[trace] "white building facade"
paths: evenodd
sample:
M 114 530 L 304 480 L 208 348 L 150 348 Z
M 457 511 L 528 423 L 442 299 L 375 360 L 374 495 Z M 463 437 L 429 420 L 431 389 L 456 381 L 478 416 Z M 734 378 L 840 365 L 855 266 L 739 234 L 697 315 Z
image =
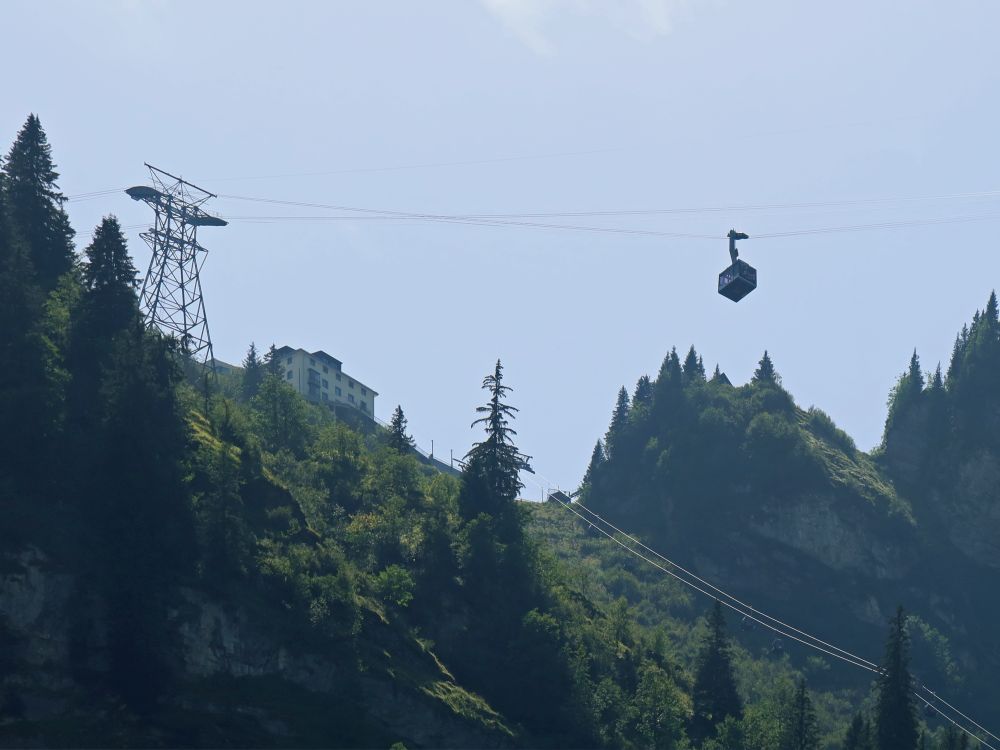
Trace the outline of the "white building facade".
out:
M 337 405 L 354 408 L 369 418 L 374 419 L 376 391 L 363 383 L 343 372 L 341 361 L 320 350 L 311 353 L 303 349 L 284 346 L 275 351 L 284 381 L 311 402 L 326 405 L 333 410 Z

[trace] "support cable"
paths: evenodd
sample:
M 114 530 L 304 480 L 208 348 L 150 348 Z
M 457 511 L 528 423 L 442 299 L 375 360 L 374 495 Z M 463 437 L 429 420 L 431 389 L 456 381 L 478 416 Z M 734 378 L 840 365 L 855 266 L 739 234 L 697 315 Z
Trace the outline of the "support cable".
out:
M 687 586 L 717 601 L 731 610 L 745 616 L 772 631 L 806 646 L 880 676 L 884 674 L 884 670 L 863 659 L 832 645 L 830 650 L 818 644 L 824 642 L 763 613 L 752 611 L 763 616 L 811 639 L 805 640 L 740 609 L 737 605 L 719 598 L 704 588 L 656 562 L 622 541 L 577 511 L 572 505 L 556 498 L 552 498 L 580 519 L 627 551 Z M 922 690 L 966 721 L 993 739 L 1000 741 L 996 735 L 940 697 L 921 683 L 919 690 L 913 687 L 912 693 L 919 700 L 930 706 L 930 702 L 919 692 Z M 931 706 L 937 713 L 957 728 L 989 750 L 999 750 L 937 706 Z M 666 562 L 680 570 L 684 569 L 599 517 L 583 505 L 579 505 L 597 518 Z M 685 570 L 687 574 L 706 586 L 745 607 L 749 607 L 715 586 Z
M 828 648 L 833 649 L 858 662 L 877 669 L 878 664 L 827 642 L 756 609 L 726 592 L 649 547 L 639 540 L 614 525 L 583 504 L 577 504 L 577 506 L 615 531 L 655 556 L 726 598 L 732 601 L 749 611 L 796 633 L 812 640 Z

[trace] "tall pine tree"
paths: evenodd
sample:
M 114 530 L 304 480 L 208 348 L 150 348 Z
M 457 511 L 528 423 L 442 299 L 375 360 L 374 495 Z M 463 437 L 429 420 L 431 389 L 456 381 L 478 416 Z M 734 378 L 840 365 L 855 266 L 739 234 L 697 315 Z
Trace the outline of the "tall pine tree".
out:
M 242 364 L 243 368 L 241 387 L 241 396 L 244 401 L 248 402 L 256 396 L 258 392 L 265 373 L 263 364 L 257 352 L 254 341 L 251 343 Z
M 854 716 L 845 736 L 843 744 L 843 750 L 873 750 L 873 745 L 871 727 L 869 722 L 859 712 Z
M 8 209 L 13 229 L 25 244 L 39 284 L 45 293 L 55 288 L 60 277 L 74 266 L 75 259 L 72 239 L 74 234 L 63 206 L 66 199 L 58 189 L 57 182 L 59 176 L 55 169 L 46 135 L 37 116 L 30 114 L 9 152 L 5 166 Z
M 595 480 L 606 460 L 605 454 L 602 441 L 598 439 L 593 450 L 589 465 L 584 476 L 582 484 L 589 487 Z
M 37 489 L 39 476 L 32 479 L 36 467 L 45 463 L 52 438 L 59 428 L 60 414 L 60 387 L 54 375 L 52 346 L 45 336 L 43 328 L 44 294 L 36 282 L 36 274 L 29 247 L 10 220 L 9 199 L 10 182 L 5 173 L 0 176 L 0 358 L 5 364 L 0 370 L 0 455 L 5 459 L 0 464 L 0 493 L 12 497 L 14 491 L 5 489 L 4 484 L 22 476 Z
M 785 735 L 782 742 L 782 750 L 819 750 L 819 736 L 816 713 L 804 679 L 800 679 L 798 683 L 791 703 Z
M 604 440 L 605 452 L 609 458 L 615 457 L 621 439 L 628 425 L 630 408 L 629 396 L 627 391 L 623 385 L 618 393 L 615 407 L 613 411 L 611 421 Z
M 775 369 L 772 361 L 766 349 L 750 381 L 754 384 L 763 384 L 780 385 L 781 380 Z
M 913 693 L 913 681 L 909 671 L 909 637 L 906 630 L 906 618 L 900 606 L 890 623 L 890 631 L 882 664 L 882 670 L 876 685 L 875 730 L 877 750 L 916 750 L 918 729 Z
M 68 359 L 72 373 L 69 404 L 79 434 L 86 435 L 94 430 L 102 412 L 98 393 L 103 372 L 107 366 L 118 335 L 130 331 L 140 322 L 136 292 L 136 270 L 129 255 L 125 237 L 116 218 L 109 216 L 102 220 L 85 252 L 86 261 L 83 268 L 83 289 L 73 314 L 70 336 Z
M 709 631 L 698 655 L 693 693 L 693 714 L 690 734 L 693 740 L 700 741 L 711 737 L 716 726 L 729 716 L 740 720 L 743 711 L 742 700 L 737 692 L 725 622 L 721 604 L 717 599 L 708 619 Z
M 388 441 L 390 446 L 400 453 L 405 454 L 412 450 L 414 443 L 413 438 L 407 434 L 407 420 L 400 405 L 397 406 L 393 413 L 390 423 L 388 434 Z
M 703 362 L 692 344 L 687 354 L 682 369 L 685 383 L 704 382 L 706 378 Z
M 638 380 L 635 387 L 632 398 L 633 407 L 638 407 L 647 408 L 651 405 L 653 398 L 653 385 L 648 375 L 642 375 Z
M 512 389 L 504 384 L 502 363 L 498 359 L 494 371 L 483 379 L 482 388 L 490 393 L 489 403 L 476 409 L 483 416 L 471 423 L 473 427 L 481 425 L 486 435 L 485 440 L 476 443 L 466 456 L 467 467 L 463 475 L 463 486 L 460 495 L 460 507 L 465 518 L 473 518 L 482 513 L 499 518 L 512 516 L 516 496 L 522 487 L 519 472 L 526 465 L 527 457 L 520 454 L 513 441 L 516 432 L 510 425 L 518 410 L 505 401 Z

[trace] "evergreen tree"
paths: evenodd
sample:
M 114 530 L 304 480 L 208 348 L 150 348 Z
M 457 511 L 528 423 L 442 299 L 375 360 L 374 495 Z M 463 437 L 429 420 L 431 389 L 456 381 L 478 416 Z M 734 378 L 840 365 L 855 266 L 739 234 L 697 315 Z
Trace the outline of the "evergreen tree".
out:
M 8 208 L 14 231 L 25 244 L 39 284 L 45 293 L 54 289 L 62 275 L 72 269 L 75 261 L 72 239 L 74 234 L 63 206 L 66 199 L 58 190 L 56 182 L 59 176 L 55 170 L 46 136 L 36 115 L 30 114 L 10 150 L 5 166 Z
M 986 308 L 983 315 L 983 319 L 986 327 L 995 331 L 1000 327 L 1000 320 L 998 320 L 998 300 L 994 289 L 989 296 Z
M 947 374 L 947 382 L 949 389 L 953 389 L 955 385 L 959 380 L 966 348 L 968 343 L 968 326 L 963 324 L 961 332 L 957 334 L 955 340 Z
M 112 687 L 135 709 L 150 709 L 168 683 L 171 640 L 167 614 L 172 590 L 191 567 L 196 551 L 184 466 L 188 431 L 175 394 L 180 376 L 169 340 L 148 332 L 138 323 L 117 338 L 99 396 L 103 421 L 92 437 L 98 445 L 86 482 L 88 518 L 94 529 L 93 545 L 98 585 L 108 606 L 109 677 Z
M 609 427 L 604 440 L 605 450 L 609 458 L 615 457 L 619 442 L 628 424 L 630 407 L 627 391 L 623 385 L 619 391 Z
M 716 726 L 729 716 L 739 720 L 742 715 L 742 702 L 736 688 L 731 656 L 721 604 L 717 599 L 708 619 L 709 632 L 698 655 L 693 693 L 693 712 L 690 735 L 696 742 L 711 736 Z
M 767 384 L 780 385 L 780 378 L 775 369 L 772 361 L 766 349 L 753 375 L 751 382 L 754 384 Z
M 706 377 L 704 366 L 701 359 L 697 354 L 692 344 L 685 359 L 682 369 L 685 383 L 700 382 L 704 382 Z
M 68 359 L 72 375 L 69 397 L 69 407 L 79 436 L 85 436 L 94 430 L 102 415 L 99 392 L 103 372 L 107 367 L 118 335 L 132 330 L 140 321 L 136 293 L 136 270 L 129 255 L 125 237 L 116 218 L 108 215 L 96 229 L 91 243 L 86 247 L 82 278 L 82 290 L 73 315 L 70 334 Z M 93 447 L 87 437 L 78 448 L 78 452 L 88 453 Z
M 944 385 L 940 361 L 938 363 L 931 381 L 930 387 L 933 391 L 940 392 L 944 390 Z
M 275 346 L 273 342 L 264 358 L 264 363 L 267 375 L 281 379 L 283 369 Z
M 584 476 L 582 484 L 588 486 L 594 482 L 595 478 L 605 463 L 606 459 L 602 442 L 599 438 L 596 443 L 588 467 Z
M 909 670 L 909 639 L 906 629 L 906 619 L 901 606 L 890 623 L 890 632 L 882 665 L 882 671 L 878 679 L 876 689 L 875 726 L 877 750 L 915 750 L 917 741 L 917 720 L 912 690 L 913 683 Z
M 653 385 L 648 375 L 643 375 L 638 380 L 635 387 L 632 399 L 632 403 L 634 407 L 649 407 L 653 399 Z
M 43 329 L 44 297 L 35 280 L 36 275 L 28 247 L 8 220 L 7 199 L 9 181 L 0 174 L 0 358 L 5 364 L 0 370 L 0 468 L 0 495 L 13 496 L 13 490 L 6 490 L 4 484 L 16 476 L 25 477 L 36 490 L 40 484 L 34 470 L 47 460 L 52 438 L 59 428 L 61 394 L 53 365 L 54 351 Z
M 254 341 L 251 343 L 242 364 L 243 372 L 241 386 L 241 395 L 244 401 L 248 402 L 254 398 L 259 391 L 261 383 L 265 375 L 264 366 L 257 352 Z
M 670 417 L 676 414 L 680 408 L 684 398 L 683 391 L 683 374 L 681 364 L 675 348 L 672 348 L 662 362 L 654 387 L 653 422 L 661 426 L 666 426 Z
M 916 350 L 914 350 L 906 373 L 900 376 L 890 395 L 883 441 L 884 446 L 888 444 L 891 429 L 913 411 L 922 400 L 924 385 L 924 378 Z
M 513 441 L 516 431 L 509 425 L 518 410 L 504 401 L 512 389 L 503 385 L 502 364 L 498 359 L 494 372 L 483 379 L 482 388 L 491 394 L 487 405 L 477 407 L 477 413 L 484 415 L 473 422 L 472 426 L 482 425 L 486 434 L 486 439 L 475 444 L 466 457 L 467 467 L 463 475 L 463 485 L 460 497 L 460 507 L 465 518 L 474 518 L 481 513 L 497 517 L 509 515 L 522 484 L 519 477 L 520 470 L 527 465 L 527 458 L 519 453 Z
M 83 291 L 80 299 L 76 334 L 85 338 L 90 346 L 107 350 L 107 344 L 115 335 L 132 327 L 138 318 L 137 285 L 137 273 L 128 251 L 126 239 L 116 218 L 108 215 L 95 230 L 92 241 L 85 250 L 86 261 L 83 267 Z
M 407 421 L 400 405 L 397 406 L 393 413 L 390 423 L 388 437 L 389 445 L 394 449 L 400 453 L 405 454 L 412 450 L 414 443 L 413 438 L 406 433 Z
M 283 449 L 298 455 L 303 454 L 309 433 L 306 403 L 296 391 L 284 382 L 280 376 L 269 374 L 261 383 L 258 393 L 251 402 L 251 406 L 255 413 L 255 420 L 258 432 L 266 449 L 272 452 L 277 452 Z
M 873 750 L 871 727 L 868 721 L 867 721 L 860 712 L 855 714 L 845 736 L 843 746 L 843 750 Z
M 782 750 L 819 750 L 819 736 L 816 715 L 804 678 L 798 682 L 789 713 L 789 720 L 782 746 Z

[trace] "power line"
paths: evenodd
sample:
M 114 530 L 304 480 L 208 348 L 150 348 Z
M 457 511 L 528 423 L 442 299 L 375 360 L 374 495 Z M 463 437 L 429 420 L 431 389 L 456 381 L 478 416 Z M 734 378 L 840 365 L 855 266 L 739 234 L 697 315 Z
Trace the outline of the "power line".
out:
M 870 672 L 880 675 L 884 674 L 884 670 L 863 659 L 835 646 L 830 646 L 842 653 L 851 655 L 845 656 L 802 639 L 761 620 L 727 601 L 720 599 L 694 583 L 659 564 L 623 542 L 615 536 L 576 511 L 572 505 L 557 498 L 552 498 L 557 502 L 597 531 L 617 544 L 627 551 L 691 588 L 717 601 L 722 605 L 760 624 L 774 632 Z M 920 689 L 980 730 L 995 740 L 1000 740 L 997 736 L 944 700 L 921 683 Z M 998 750 L 975 733 L 949 715 L 938 706 L 933 706 L 937 713 L 966 734 L 990 750 Z M 685 571 L 689 575 L 733 601 L 740 601 L 720 589 Z M 665 561 L 681 570 L 682 568 L 640 542 L 636 542 Z M 614 526 L 582 505 L 578 506 L 588 511 L 598 520 L 617 530 Z M 797 629 L 790 628 L 819 643 L 826 643 L 817 638 Z M 914 688 L 913 694 L 920 700 L 929 705 L 929 701 Z M 762 613 L 758 613 L 775 622 L 780 621 Z M 638 541 L 623 532 L 619 532 L 633 541 Z
M 877 668 L 877 664 L 811 635 L 767 614 L 760 611 L 734 597 L 671 560 L 650 548 L 639 540 L 623 531 L 584 505 L 581 504 L 577 506 L 615 531 L 675 568 L 716 592 L 750 611 L 801 635 L 811 639 L 822 645 L 835 650 L 873 668 Z
M 587 518 L 580 514 L 570 505 L 560 500 L 555 500 L 579 518 L 626 550 L 684 584 L 708 597 L 717 601 L 722 605 L 756 622 L 766 628 L 780 635 L 791 639 L 841 660 L 879 675 L 880 670 L 862 661 L 857 661 L 850 657 L 844 656 L 786 632 L 758 618 L 754 615 L 744 611 L 727 601 L 721 599 L 704 589 L 663 566 L 627 545 L 612 534 L 590 522 Z
M 349 212 L 339 215 L 242 215 L 229 217 L 234 220 L 250 223 L 311 222 L 362 220 L 396 221 L 411 220 L 424 222 L 484 226 L 505 226 L 538 229 L 694 240 L 717 240 L 720 235 L 622 227 L 611 227 L 534 221 L 528 219 L 570 217 L 608 217 L 777 210 L 887 204 L 892 203 L 1000 197 L 1000 190 L 939 195 L 791 203 L 781 203 L 638 210 L 515 213 L 457 214 L 416 212 L 236 195 L 221 195 L 225 199 L 284 206 Z M 774 239 L 834 233 L 904 229 L 914 227 L 985 221 L 1000 218 L 1000 211 L 978 214 L 910 219 L 836 226 L 808 227 L 782 231 L 755 233 L 754 239 Z M 106 190 L 79 194 L 67 200 L 71 201 L 92 200 L 117 191 Z

